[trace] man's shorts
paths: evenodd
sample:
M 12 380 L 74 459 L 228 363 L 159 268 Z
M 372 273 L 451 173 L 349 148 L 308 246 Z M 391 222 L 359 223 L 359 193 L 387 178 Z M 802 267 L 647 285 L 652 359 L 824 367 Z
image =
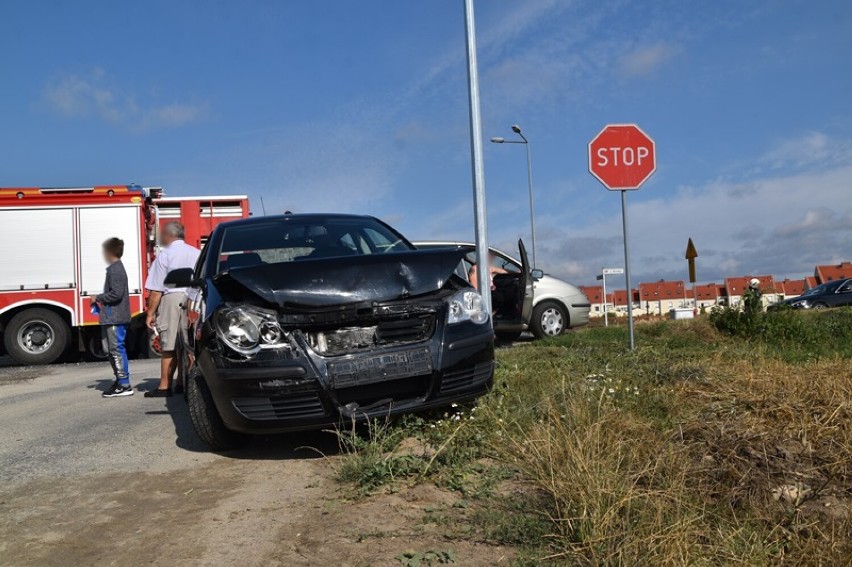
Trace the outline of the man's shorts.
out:
M 160 337 L 161 350 L 166 352 L 175 351 L 178 333 L 180 333 L 185 345 L 187 340 L 187 323 L 184 306 L 187 300 L 186 294 L 182 292 L 172 292 L 163 295 L 158 308 L 156 324 Z

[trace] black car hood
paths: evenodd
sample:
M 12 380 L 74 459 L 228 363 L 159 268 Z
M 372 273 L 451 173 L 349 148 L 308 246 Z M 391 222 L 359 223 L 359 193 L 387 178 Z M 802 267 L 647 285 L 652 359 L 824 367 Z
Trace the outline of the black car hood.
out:
M 268 264 L 234 269 L 217 275 L 212 280 L 225 299 L 240 300 L 239 293 L 232 284 L 236 283 L 269 303 L 287 309 L 323 308 L 367 302 L 384 301 L 417 296 L 442 289 L 452 278 L 461 279 L 453 275 L 466 251 L 458 249 L 441 249 L 341 257 Z

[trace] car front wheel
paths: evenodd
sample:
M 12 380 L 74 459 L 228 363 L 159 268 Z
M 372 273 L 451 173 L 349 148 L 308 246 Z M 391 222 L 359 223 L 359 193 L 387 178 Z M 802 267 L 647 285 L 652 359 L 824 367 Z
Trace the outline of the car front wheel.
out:
M 561 304 L 553 301 L 545 301 L 535 306 L 533 312 L 530 327 L 536 338 L 542 338 L 559 336 L 568 328 L 569 318 L 567 311 Z
M 188 381 L 186 393 L 189 411 L 193 427 L 200 439 L 208 445 L 215 451 L 226 451 L 240 448 L 246 444 L 247 440 L 245 435 L 230 430 L 226 428 L 216 408 L 211 394 L 202 376 L 197 372 L 193 372 Z

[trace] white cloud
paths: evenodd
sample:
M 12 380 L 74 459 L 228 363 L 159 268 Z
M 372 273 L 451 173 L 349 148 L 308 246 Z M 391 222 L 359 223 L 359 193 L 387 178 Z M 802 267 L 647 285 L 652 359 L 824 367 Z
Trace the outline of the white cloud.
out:
M 661 42 L 651 45 L 643 46 L 633 50 L 622 57 L 619 66 L 620 71 L 627 76 L 635 77 L 649 75 L 658 69 L 678 55 L 682 49 L 680 45 L 666 42 Z
M 94 116 L 106 122 L 125 127 L 132 130 L 143 130 L 178 127 L 201 119 L 206 115 L 208 108 L 207 103 L 196 103 L 174 102 L 163 104 L 151 103 L 140 103 L 136 92 L 129 88 L 121 88 L 111 81 L 103 69 L 96 69 L 85 76 L 71 74 L 60 77 L 49 83 L 43 93 L 43 100 L 51 108 L 62 115 L 71 118 Z
M 699 251 L 698 270 L 701 281 L 720 280 L 726 276 L 750 273 L 772 273 L 782 277 L 810 274 L 815 264 L 848 260 L 852 246 L 852 202 L 848 197 L 852 179 L 852 164 L 827 169 L 819 168 L 793 174 L 782 174 L 744 181 L 715 181 L 696 187 L 683 188 L 672 197 L 639 201 L 635 196 L 629 207 L 631 226 L 632 266 L 637 281 L 664 278 L 685 279 L 686 266 L 683 256 L 687 237 L 692 237 Z M 620 217 L 608 217 L 579 228 L 552 230 L 548 238 L 539 238 L 539 263 L 558 274 L 590 284 L 601 265 L 623 266 Z M 542 227 L 558 226 L 558 219 L 543 215 L 537 220 Z M 580 261 L 564 266 L 562 259 L 568 257 Z
M 852 141 L 833 138 L 822 132 L 812 131 L 799 137 L 782 141 L 761 157 L 759 162 L 762 166 L 774 170 L 795 167 L 811 166 L 819 163 L 833 165 L 848 163 L 852 163 Z

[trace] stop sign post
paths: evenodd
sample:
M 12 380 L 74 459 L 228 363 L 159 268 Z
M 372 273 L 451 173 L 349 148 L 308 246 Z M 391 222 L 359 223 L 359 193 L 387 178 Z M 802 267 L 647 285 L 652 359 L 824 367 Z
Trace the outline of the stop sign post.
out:
M 633 301 L 630 274 L 627 202 L 626 192 L 632 190 L 636 190 L 656 171 L 656 155 L 654 141 L 637 126 L 633 124 L 613 124 L 605 126 L 589 144 L 589 170 L 608 190 L 621 192 L 625 262 L 625 275 L 627 294 L 630 350 L 634 350 L 635 346 L 633 317 Z

